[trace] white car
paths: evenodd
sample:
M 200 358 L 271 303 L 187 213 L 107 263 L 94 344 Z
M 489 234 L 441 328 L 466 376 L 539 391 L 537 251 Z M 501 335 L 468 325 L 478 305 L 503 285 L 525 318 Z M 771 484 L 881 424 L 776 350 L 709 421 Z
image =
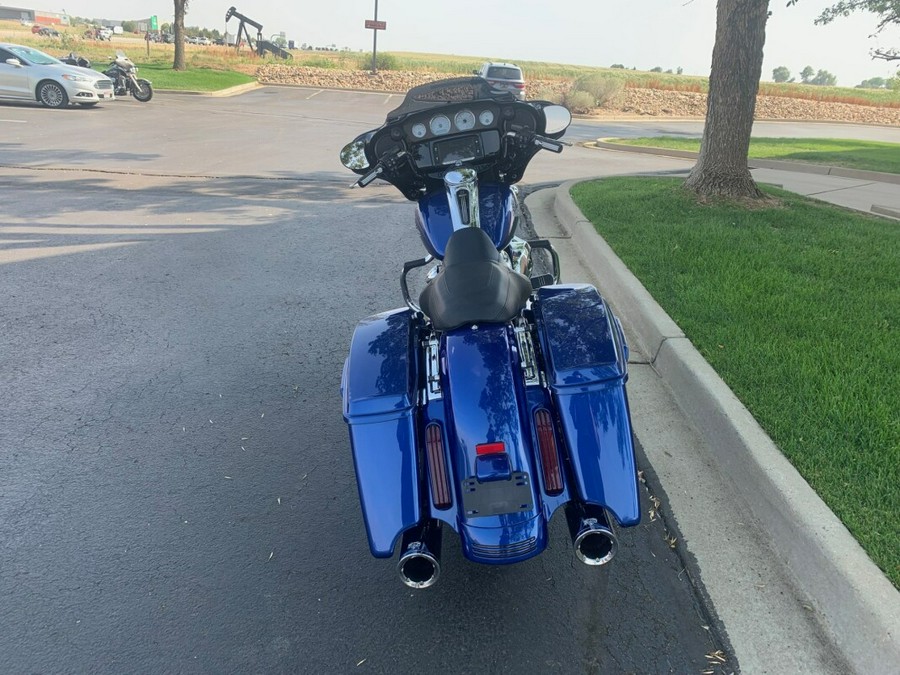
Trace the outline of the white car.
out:
M 115 98 L 112 80 L 101 73 L 91 69 L 68 65 L 34 48 L 8 43 L 0 43 L 0 99 L 35 100 L 50 108 L 62 108 L 74 103 L 87 107 L 93 106 L 103 100 L 111 100 Z

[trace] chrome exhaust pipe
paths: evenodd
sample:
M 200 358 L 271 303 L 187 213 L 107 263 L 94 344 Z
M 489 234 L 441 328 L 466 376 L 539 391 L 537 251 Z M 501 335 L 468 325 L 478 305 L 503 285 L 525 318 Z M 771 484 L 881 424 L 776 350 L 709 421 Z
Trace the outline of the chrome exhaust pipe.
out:
M 566 506 L 565 512 L 571 539 L 576 556 L 580 561 L 588 565 L 595 566 L 605 565 L 614 558 L 618 550 L 618 541 L 611 522 L 604 508 L 592 505 L 571 503 Z
M 428 588 L 436 583 L 440 574 L 440 560 L 442 531 L 439 523 L 432 520 L 423 525 L 415 527 L 404 533 L 401 546 L 401 555 L 397 569 L 402 582 L 411 588 L 418 589 Z

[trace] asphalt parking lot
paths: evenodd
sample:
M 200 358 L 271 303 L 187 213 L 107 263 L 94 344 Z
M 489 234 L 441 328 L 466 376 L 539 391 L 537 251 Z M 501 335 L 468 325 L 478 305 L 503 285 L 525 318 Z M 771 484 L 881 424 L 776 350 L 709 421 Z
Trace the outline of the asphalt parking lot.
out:
M 49 110 L 21 104 L 0 105 L 0 191 L 4 195 L 0 234 L 0 434 L 5 451 L 0 457 L 0 653 L 10 672 L 407 672 L 418 668 L 438 672 L 733 672 L 740 666 L 675 520 L 666 510 L 666 491 L 644 458 L 643 513 L 660 513 L 621 535 L 622 551 L 614 563 L 599 572 L 576 563 L 562 523 L 554 520 L 551 546 L 541 557 L 510 568 L 487 568 L 466 563 L 451 536 L 446 538 L 441 582 L 418 594 L 401 585 L 392 564 L 368 556 L 338 391 L 341 367 L 354 325 L 361 317 L 399 305 L 398 274 L 402 261 L 421 256 L 410 204 L 388 187 L 348 190 L 352 177 L 336 159 L 343 144 L 380 121 L 400 100 L 387 95 L 265 88 L 234 98 L 158 95 L 149 105 L 125 100 L 87 110 Z M 608 173 L 682 170 L 684 162 L 570 148 L 561 156 L 539 156 L 525 180 L 528 185 Z M 830 667 L 808 661 L 801 670 L 828 672 Z
M 357 101 L 299 97 L 293 90 L 262 91 L 232 99 L 159 96 L 146 106 L 125 100 L 91 110 L 52 111 L 20 105 L 0 107 L 4 135 L 0 186 L 5 196 L 0 248 L 2 339 L 3 456 L 0 460 L 0 583 L 5 609 L 0 625 L 0 652 L 13 671 L 223 671 L 307 672 L 374 671 L 606 672 L 610 669 L 700 671 L 709 652 L 728 648 L 690 581 L 679 552 L 668 549 L 661 518 L 628 532 L 618 564 L 599 573 L 576 563 L 561 523 L 555 523 L 553 547 L 538 559 L 507 570 L 468 565 L 448 540 L 442 581 L 431 592 L 412 593 L 399 583 L 393 565 L 368 555 L 338 393 L 341 365 L 356 320 L 397 304 L 399 262 L 420 255 L 408 203 L 383 187 L 349 191 L 350 177 L 336 161 L 341 144 L 378 122 L 388 101 L 364 108 Z

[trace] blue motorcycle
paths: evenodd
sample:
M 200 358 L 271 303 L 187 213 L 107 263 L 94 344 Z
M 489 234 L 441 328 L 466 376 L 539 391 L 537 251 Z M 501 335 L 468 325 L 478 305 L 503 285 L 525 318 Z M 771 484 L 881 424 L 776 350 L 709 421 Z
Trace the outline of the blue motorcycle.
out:
M 562 506 L 577 558 L 588 565 L 604 565 L 614 558 L 618 547 L 616 528 L 637 525 L 640 514 L 631 422 L 625 387 L 628 352 L 619 322 L 594 286 L 559 283 L 559 260 L 548 240 L 525 241 L 515 235 L 523 210 L 516 187 L 532 157 L 542 149 L 560 153 L 571 116 L 566 108 L 543 101 L 520 101 L 508 94 L 496 94 L 481 77 L 439 81 L 413 88 L 379 128 L 359 136 L 342 150 L 341 163 L 361 176 L 355 184 L 363 188 L 377 178 L 392 184 L 417 205 L 415 221 L 428 255 L 405 264 L 400 281 L 405 307 L 366 318 L 355 329 L 342 377 L 343 417 L 348 424 L 362 510 L 372 556 L 388 559 L 399 548 L 398 573 L 411 588 L 428 588 L 439 579 L 443 525 L 458 533 L 465 558 L 492 565 L 516 563 L 540 554 L 548 544 L 548 522 Z M 411 297 L 407 275 L 412 269 L 433 265 L 419 297 Z M 533 251 L 546 250 L 550 272 L 533 276 Z

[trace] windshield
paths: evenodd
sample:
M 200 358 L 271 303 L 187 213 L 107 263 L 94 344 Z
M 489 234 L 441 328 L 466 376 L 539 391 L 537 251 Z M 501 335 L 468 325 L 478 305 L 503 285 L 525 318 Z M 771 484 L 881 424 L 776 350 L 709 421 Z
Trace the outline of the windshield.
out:
M 469 77 L 440 80 L 415 87 L 409 90 L 402 104 L 387 115 L 387 121 L 392 122 L 406 114 L 452 103 L 481 100 L 499 99 L 510 100 L 510 94 L 498 94 L 493 92 L 489 83 L 484 79 L 477 77 Z
M 22 58 L 28 62 L 37 65 L 41 65 L 60 64 L 60 61 L 38 50 L 32 48 L 21 46 L 9 46 L 9 51 Z
M 508 67 L 493 66 L 488 69 L 487 77 L 492 78 L 508 80 L 523 80 L 521 72 L 518 68 Z

